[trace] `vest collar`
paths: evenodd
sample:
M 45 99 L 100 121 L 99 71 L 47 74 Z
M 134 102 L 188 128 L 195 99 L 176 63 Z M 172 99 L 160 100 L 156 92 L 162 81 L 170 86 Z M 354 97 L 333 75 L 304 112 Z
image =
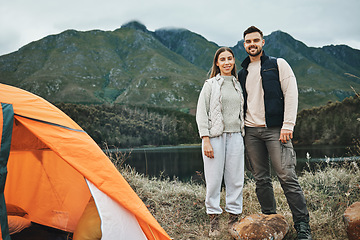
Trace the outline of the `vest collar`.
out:
M 248 55 L 241 64 L 241 66 L 245 69 L 247 69 L 249 64 L 250 64 L 250 58 Z M 261 66 L 265 60 L 269 59 L 270 58 L 266 55 L 264 49 L 262 52 L 262 55 L 260 59 L 261 59 Z

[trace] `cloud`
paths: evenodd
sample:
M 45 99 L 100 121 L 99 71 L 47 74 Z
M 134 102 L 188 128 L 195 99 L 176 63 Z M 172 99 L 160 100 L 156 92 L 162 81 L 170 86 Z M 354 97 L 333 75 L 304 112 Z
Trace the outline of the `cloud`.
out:
M 210 0 L 184 0 L 180 1 L 164 0 L 104 0 L 100 2 L 93 0 L 67 0 L 59 1 L 37 0 L 30 1 L 24 0 L 13 0 L 0 3 L 0 30 L 2 34 L 0 49 L 0 55 L 16 50 L 24 45 L 52 34 L 57 34 L 68 29 L 84 31 L 96 29 L 105 30 L 114 30 L 131 20 L 139 20 L 151 31 L 161 28 L 168 27 L 186 28 L 203 36 L 207 39 L 220 45 L 233 46 L 241 39 L 243 31 L 250 25 L 256 25 L 267 35 L 274 31 L 279 30 L 286 32 L 307 45 L 317 47 L 333 44 L 345 44 L 360 49 L 360 36 L 358 14 L 360 7 L 360 0 L 305 0 L 299 1 L 277 0 L 272 1 L 264 0 L 249 1 L 237 0 L 229 0 L 225 2 Z

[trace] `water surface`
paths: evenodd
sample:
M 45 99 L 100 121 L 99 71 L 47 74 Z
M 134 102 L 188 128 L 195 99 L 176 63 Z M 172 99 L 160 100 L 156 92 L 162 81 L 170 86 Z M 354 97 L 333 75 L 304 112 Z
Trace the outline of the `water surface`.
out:
M 124 164 L 127 164 L 136 169 L 136 171 L 150 177 L 168 177 L 172 179 L 176 178 L 183 181 L 188 181 L 191 179 L 197 182 L 203 182 L 203 164 L 200 146 L 177 146 L 173 147 L 154 147 L 144 148 L 124 149 L 110 150 L 113 151 L 118 151 L 128 156 Z M 333 162 L 347 160 L 354 161 L 360 161 L 360 157 L 349 158 L 349 150 L 347 147 L 335 146 L 310 146 L 306 147 L 294 147 L 297 155 L 297 165 L 296 169 L 299 174 L 310 165 L 312 167 L 319 163 Z

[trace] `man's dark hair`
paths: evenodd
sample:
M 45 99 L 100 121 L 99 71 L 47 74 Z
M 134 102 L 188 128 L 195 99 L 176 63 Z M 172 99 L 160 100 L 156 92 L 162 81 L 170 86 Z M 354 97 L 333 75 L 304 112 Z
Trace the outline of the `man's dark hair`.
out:
M 257 32 L 259 32 L 261 36 L 261 38 L 263 38 L 263 34 L 261 30 L 254 26 L 251 26 L 245 30 L 243 36 L 245 40 L 245 36 L 250 33 Z

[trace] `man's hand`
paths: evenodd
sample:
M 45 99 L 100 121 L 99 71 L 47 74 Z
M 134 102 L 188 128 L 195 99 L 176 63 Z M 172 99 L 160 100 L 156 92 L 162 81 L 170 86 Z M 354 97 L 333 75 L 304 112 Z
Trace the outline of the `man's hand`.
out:
M 283 143 L 288 143 L 286 142 L 293 138 L 293 132 L 292 130 L 282 129 L 281 128 L 280 136 L 279 140 Z
M 214 152 L 212 146 L 210 142 L 210 138 L 208 136 L 204 136 L 206 137 L 203 137 L 203 147 L 205 156 L 207 156 L 209 158 L 214 158 Z

